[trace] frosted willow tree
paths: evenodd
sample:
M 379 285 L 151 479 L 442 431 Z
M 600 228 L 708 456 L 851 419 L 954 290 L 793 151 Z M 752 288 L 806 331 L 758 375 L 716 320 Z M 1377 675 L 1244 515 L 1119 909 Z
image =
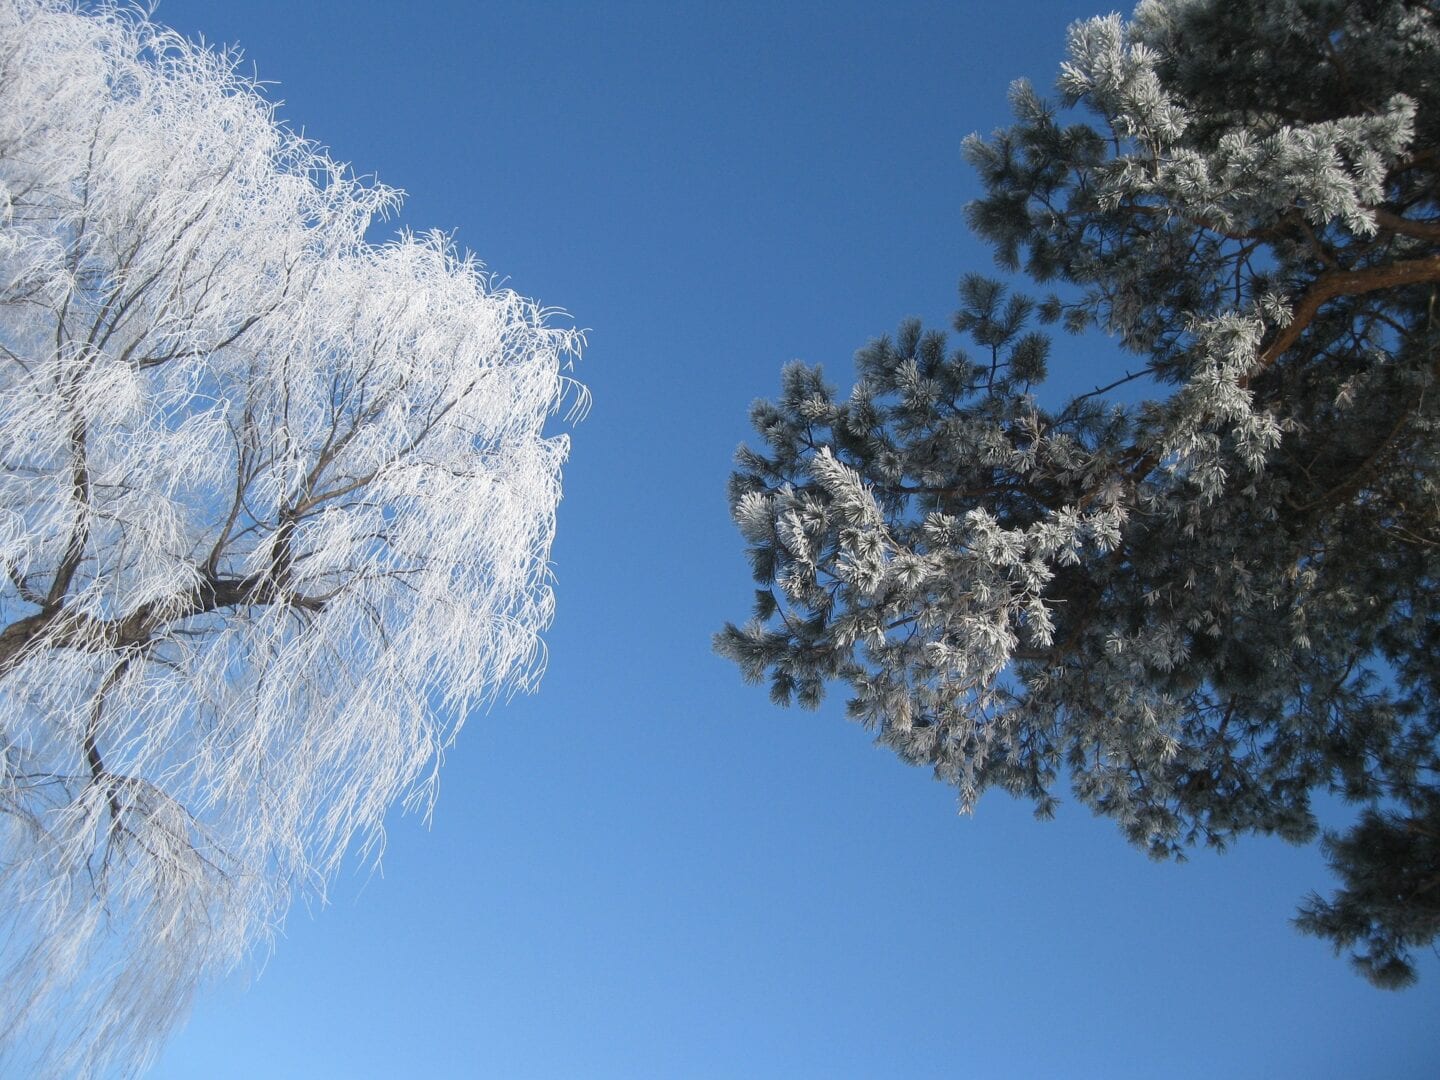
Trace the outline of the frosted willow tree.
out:
M 969 353 L 911 322 L 857 354 L 858 383 L 839 399 L 816 368 L 788 367 L 781 397 L 752 411 L 764 445 L 740 450 L 730 498 L 759 583 L 754 621 L 719 634 L 717 647 L 782 702 L 818 703 L 829 680 L 849 684 L 849 710 L 900 755 L 958 786 L 966 808 L 987 788 L 1002 788 L 1051 813 L 1062 774 L 1080 799 L 1160 858 L 1257 832 L 1306 843 L 1318 834 L 1311 793 L 1336 791 L 1357 808 L 1354 827 L 1322 838 L 1341 883 L 1332 898 L 1309 897 L 1297 923 L 1330 940 L 1379 986 L 1403 986 L 1415 977 L 1411 951 L 1440 934 L 1440 483 L 1440 15 L 1432 2 L 1146 0 L 1128 23 L 1115 16 L 1074 25 L 1059 85 L 1066 114 L 1017 83 L 1015 125 L 966 148 L 987 189 L 968 214 L 1006 268 L 1065 285 L 1067 294 L 1037 304 L 978 276 L 964 279 L 956 328 L 975 342 Z M 1033 316 L 1106 331 L 1137 359 L 1117 382 L 1052 407 L 1038 401 L 1052 342 L 1030 325 Z
M 438 753 L 469 707 L 533 683 L 541 664 L 538 634 L 552 616 L 547 564 L 566 440 L 541 436 L 545 419 L 573 387 L 563 373 L 581 341 L 529 301 L 500 289 L 438 236 L 367 245 L 365 229 L 398 202 L 397 191 L 358 181 L 316 146 L 286 130 L 228 57 L 191 45 L 128 9 L 79 10 L 62 0 L 0 0 L 0 769 L 0 1072 L 75 1075 L 142 1064 L 207 973 L 233 966 L 277 924 L 295 890 L 320 892 L 353 840 L 377 841 L 384 813 L 399 797 L 426 802 Z

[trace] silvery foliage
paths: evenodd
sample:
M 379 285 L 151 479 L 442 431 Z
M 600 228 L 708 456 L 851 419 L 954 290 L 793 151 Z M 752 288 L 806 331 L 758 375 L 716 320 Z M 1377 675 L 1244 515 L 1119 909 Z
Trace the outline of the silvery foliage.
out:
M 269 938 L 294 894 L 320 895 L 355 838 L 377 850 L 384 812 L 398 799 L 426 808 L 440 754 L 468 709 L 537 680 L 553 604 L 547 567 L 566 439 L 541 435 L 547 417 L 575 387 L 563 373 L 581 342 L 533 303 L 500 288 L 438 235 L 367 244 L 366 227 L 398 205 L 399 192 L 358 178 L 282 125 L 230 57 L 192 45 L 125 8 L 76 9 L 64 0 L 2 0 L 0 13 L 0 773 L 0 1072 L 75 1075 L 141 1066 L 207 974 L 231 968 Z
M 752 410 L 764 446 L 740 448 L 730 498 L 759 585 L 755 620 L 719 634 L 716 646 L 780 701 L 816 705 L 828 680 L 849 684 L 849 711 L 899 754 L 958 787 L 964 809 L 991 786 L 1032 799 L 1042 816 L 1053 812 L 1057 779 L 1158 858 L 1260 832 L 1306 843 L 1318 835 L 1311 793 L 1329 789 L 1360 807 L 1354 831 L 1324 839 L 1343 886 L 1331 901 L 1311 896 L 1297 922 L 1348 950 L 1377 985 L 1401 986 L 1415 977 L 1408 950 L 1440 933 L 1440 759 L 1437 436 L 1440 251 L 1440 22 L 1433 4 L 1401 2 L 1145 0 L 1128 23 L 1115 15 L 1073 25 L 1059 84 L 1064 106 L 1093 116 L 1063 115 L 1022 82 L 1012 89 L 1017 124 L 965 147 L 987 190 L 968 210 L 971 224 L 995 245 L 1001 266 L 1067 287 L 1037 306 L 1042 319 L 1103 329 L 1139 360 L 1124 377 L 1054 408 L 1037 398 L 1052 342 L 1030 326 L 1037 304 L 975 275 L 963 280 L 956 326 L 979 350 L 969 354 L 912 321 L 858 353 L 855 389 L 840 399 L 815 367 L 787 367 L 780 398 Z M 1148 399 L 1126 405 L 1110 391 L 1150 386 Z

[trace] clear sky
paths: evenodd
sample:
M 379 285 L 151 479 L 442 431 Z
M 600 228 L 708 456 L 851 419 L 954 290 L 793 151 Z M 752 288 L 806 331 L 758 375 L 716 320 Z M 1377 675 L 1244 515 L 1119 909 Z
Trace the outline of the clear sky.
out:
M 847 385 L 853 350 L 910 314 L 945 325 L 960 274 L 992 264 L 963 226 L 962 207 L 978 188 L 958 152 L 964 135 L 1006 122 L 1005 87 L 1018 75 L 1051 86 L 1069 21 L 1106 10 L 1083 0 L 877 4 L 363 2 L 359 0 L 163 0 L 155 16 L 189 35 L 241 46 L 289 120 L 349 163 L 411 193 L 401 224 L 448 230 L 519 291 L 570 311 L 591 340 L 580 374 L 595 394 L 592 415 L 575 429 L 555 552 L 559 607 L 542 691 L 471 719 L 446 761 L 433 827 L 396 817 L 380 874 L 356 865 L 315 914 L 298 906 L 260 979 L 211 991 L 154 1071 L 159 1078 L 572 1077 L 1431 1077 L 1440 1073 L 1440 962 L 1426 957 L 1419 989 L 1397 995 L 1374 990 L 1287 921 L 1305 892 L 1331 885 L 1318 851 L 1258 840 L 1181 865 L 1152 863 L 1072 800 L 1046 825 L 998 793 L 959 818 L 953 792 L 873 746 L 834 698 L 815 714 L 779 709 L 709 650 L 713 631 L 748 612 L 751 584 L 723 492 L 751 399 L 774 393 L 785 360 L 816 360 Z M 1051 365 L 1058 383 L 1092 386 L 1118 361 L 1103 349 L 1062 342 Z

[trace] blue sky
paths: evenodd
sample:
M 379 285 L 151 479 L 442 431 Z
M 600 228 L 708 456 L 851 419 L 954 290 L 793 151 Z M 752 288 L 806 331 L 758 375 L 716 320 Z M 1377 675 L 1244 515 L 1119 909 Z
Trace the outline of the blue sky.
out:
M 874 747 L 834 699 L 815 714 L 778 709 L 709 651 L 712 632 L 748 611 L 750 579 L 725 507 L 724 484 L 751 400 L 774 392 L 785 360 L 819 361 L 844 385 L 854 349 L 911 314 L 945 326 L 960 273 L 992 264 L 963 226 L 962 207 L 978 188 L 958 153 L 962 137 L 1006 122 L 1005 87 L 1018 75 L 1051 85 L 1069 21 L 1105 10 L 1084 2 L 754 5 L 163 0 L 156 17 L 189 35 L 241 46 L 291 122 L 355 167 L 410 192 L 401 225 L 448 230 L 519 291 L 570 311 L 591 338 L 581 374 L 596 402 L 574 437 L 554 555 L 560 604 L 542 691 L 473 718 L 448 756 L 433 826 L 396 817 L 381 873 L 347 872 L 324 911 L 297 908 L 261 977 L 211 991 L 161 1059 L 156 1077 L 1276 1077 L 1433 1076 L 1440 1059 L 1440 963 L 1427 957 L 1417 991 L 1378 993 L 1287 922 L 1299 897 L 1330 882 L 1317 852 L 1259 840 L 1182 865 L 1152 863 L 1070 800 L 1048 825 L 999 794 L 985 798 L 973 820 L 956 816 L 954 793 Z M 1103 348 L 1062 341 L 1051 366 L 1058 384 L 1089 387 L 1120 362 Z

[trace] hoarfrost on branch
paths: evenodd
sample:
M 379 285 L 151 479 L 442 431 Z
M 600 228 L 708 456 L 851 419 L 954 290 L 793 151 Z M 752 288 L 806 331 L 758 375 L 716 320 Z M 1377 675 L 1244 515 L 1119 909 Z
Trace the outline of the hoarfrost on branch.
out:
M 547 418 L 576 388 L 564 373 L 582 341 L 534 303 L 499 287 L 438 234 L 367 244 L 366 228 L 398 206 L 399 192 L 361 179 L 279 123 L 232 57 L 192 45 L 125 8 L 82 11 L 54 0 L 2 0 L 0 7 L 0 904 L 0 1059 L 70 1074 L 144 1062 L 207 973 L 231 968 L 268 937 L 296 892 L 320 893 L 354 839 L 377 843 L 385 811 L 399 798 L 427 806 L 439 752 L 470 708 L 536 682 L 553 601 L 546 571 L 567 440 L 541 434 Z

